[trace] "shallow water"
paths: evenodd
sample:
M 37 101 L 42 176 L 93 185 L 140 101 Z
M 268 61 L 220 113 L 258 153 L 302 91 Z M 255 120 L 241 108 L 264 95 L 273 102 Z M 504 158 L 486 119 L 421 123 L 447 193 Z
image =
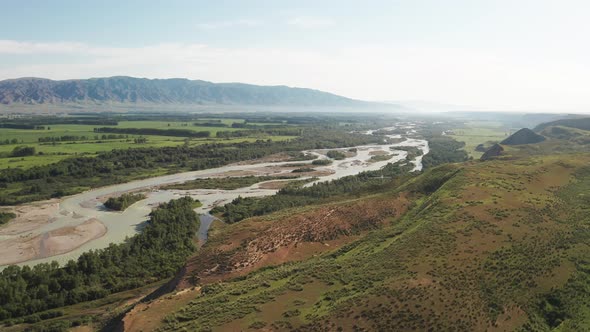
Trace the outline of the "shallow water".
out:
M 155 177 L 136 181 L 94 189 L 65 198 L 60 204 L 59 212 L 52 217 L 53 221 L 29 233 L 33 236 L 67 226 L 76 226 L 91 218 L 95 218 L 103 222 L 108 229 L 107 233 L 101 238 L 88 242 L 71 252 L 46 258 L 27 261 L 18 265 L 29 265 L 56 260 L 60 263 L 64 263 L 71 259 L 75 259 L 85 251 L 107 247 L 111 243 L 120 243 L 137 233 L 141 228 L 153 207 L 163 202 L 189 195 L 204 204 L 194 211 L 202 215 L 198 237 L 202 244 L 206 241 L 208 229 L 214 218 L 206 213 L 215 206 L 225 204 L 240 196 L 249 197 L 273 195 L 279 190 L 272 189 L 261 189 L 258 184 L 234 190 L 197 189 L 193 190 L 158 190 L 158 186 L 214 176 L 230 171 L 241 171 L 256 170 L 263 167 L 283 165 L 293 162 L 275 162 L 250 165 L 228 165 L 217 168 Z M 313 183 L 332 180 L 366 171 L 378 170 L 387 164 L 398 162 L 406 158 L 407 152 L 394 149 L 403 146 L 416 146 L 424 153 L 411 161 L 415 166 L 413 171 L 420 171 L 422 167 L 422 156 L 429 152 L 428 141 L 414 138 L 407 138 L 403 142 L 392 144 L 357 146 L 357 154 L 326 166 L 312 166 L 318 170 L 330 170 L 334 172 L 306 185 L 310 187 Z M 123 212 L 107 211 L 99 201 L 99 197 L 139 190 L 146 191 L 147 198 L 132 205 Z M 395 155 L 389 160 L 370 163 L 371 152 L 381 150 Z M 314 154 L 323 159 L 328 158 L 323 154 L 328 150 L 312 150 L 303 152 Z M 408 136 L 415 134 L 414 125 L 407 125 L 399 128 L 408 128 Z M 401 138 L 401 135 L 387 135 L 391 138 Z M 335 149 L 346 151 L 354 147 Z M 365 132 L 369 135 L 373 134 L 374 130 Z M 4 240 L 12 236 L 3 236 Z M 382 129 L 396 129 L 394 127 Z

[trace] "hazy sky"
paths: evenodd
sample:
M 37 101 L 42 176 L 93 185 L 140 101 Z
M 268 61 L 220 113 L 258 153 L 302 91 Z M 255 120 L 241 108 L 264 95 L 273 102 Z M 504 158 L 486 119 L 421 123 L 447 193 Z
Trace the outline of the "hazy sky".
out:
M 314 88 L 364 100 L 417 100 L 495 108 L 554 110 L 590 110 L 590 1 L 550 0 L 494 0 L 284 1 L 133 1 L 129 0 L 73 1 L 16 1 L 0 0 L 0 79 L 31 76 L 61 79 L 126 75 L 153 78 L 182 77 L 220 82 L 241 82 L 269 85 L 285 85 Z

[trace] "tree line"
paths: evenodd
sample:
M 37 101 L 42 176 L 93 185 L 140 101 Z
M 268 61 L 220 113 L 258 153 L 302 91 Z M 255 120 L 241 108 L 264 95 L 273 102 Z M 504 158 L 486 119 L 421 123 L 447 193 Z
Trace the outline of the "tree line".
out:
M 73 141 L 83 141 L 92 139 L 97 140 L 101 139 L 103 140 L 120 139 L 124 139 L 128 138 L 128 135 L 118 134 L 120 135 L 112 134 L 106 135 L 104 134 L 100 136 L 95 134 L 93 138 L 88 136 L 67 135 L 57 136 L 39 137 L 37 141 L 41 143 L 50 142 Z
M 100 128 L 94 128 L 94 133 L 118 133 L 140 135 L 170 136 L 175 137 L 203 138 L 210 137 L 210 131 L 195 131 L 188 129 L 168 129 L 146 128 L 120 128 L 102 127 Z
M 431 136 L 426 138 L 428 139 L 430 151 L 422 159 L 423 168 L 431 167 L 446 163 L 462 162 L 468 160 L 468 154 L 462 149 L 466 144 L 462 142 L 459 142 L 448 136 Z
M 118 121 L 111 119 L 99 117 L 94 118 L 84 117 L 73 117 L 69 118 L 59 117 L 41 117 L 37 118 L 25 118 L 0 122 L 0 128 L 18 129 L 27 130 L 49 130 L 48 125 L 61 124 L 95 125 L 109 125 L 114 126 L 118 125 Z
M 216 122 L 210 121 L 212 122 L 195 122 L 194 121 L 193 126 L 212 127 L 223 127 L 227 128 L 228 126 L 228 125 L 221 122 Z
M 0 145 L 19 144 L 19 140 L 16 138 L 11 138 L 13 139 L 8 139 L 0 140 Z M 22 140 L 21 141 L 22 143 Z
M 0 274 L 0 320 L 4 320 L 33 315 L 32 321 L 41 319 L 40 313 L 47 310 L 101 298 L 113 293 L 135 288 L 173 276 L 183 265 L 187 257 L 195 251 L 193 238 L 198 228 L 198 216 L 193 210 L 194 200 L 189 197 L 185 197 L 162 204 L 150 214 L 150 218 L 142 232 L 130 238 L 124 243 L 111 245 L 104 249 L 90 251 L 83 254 L 76 260 L 71 260 L 61 268 L 57 262 L 38 264 L 32 267 L 26 266 L 21 267 L 14 265 L 5 268 Z M 21 322 L 12 319 L 9 324 Z
M 273 128 L 255 129 L 247 130 L 225 131 L 219 131 L 216 133 L 216 137 L 221 138 L 244 137 L 260 135 L 283 136 L 301 136 L 303 129 L 294 127 L 276 127 L 278 128 Z M 254 125 L 253 128 L 257 128 Z
M 260 216 L 287 208 L 312 204 L 320 204 L 331 198 L 345 195 L 356 196 L 363 193 L 372 192 L 391 187 L 391 183 L 398 183 L 409 172 L 413 167 L 409 165 L 401 165 L 397 163 L 389 163 L 380 170 L 364 172 L 351 176 L 345 177 L 327 182 L 316 183 L 309 187 L 287 187 L 280 190 L 276 195 L 263 197 L 249 197 L 245 198 L 239 197 L 224 206 L 215 207 L 211 212 L 222 216 L 227 222 L 232 223 L 254 216 Z M 430 152 L 423 157 L 423 167 L 427 168 L 446 163 L 460 162 L 467 160 L 467 153 L 460 149 L 465 144 L 448 137 L 442 136 L 430 136 L 429 140 Z M 331 158 L 336 158 L 340 155 L 332 154 Z M 341 154 L 341 151 L 333 151 Z
M 229 223 L 237 222 L 250 217 L 263 215 L 288 208 L 313 204 L 321 204 L 334 197 L 351 196 L 357 196 L 369 192 L 373 193 L 387 188 L 391 188 L 392 184 L 399 183 L 408 173 L 413 167 L 409 165 L 391 164 L 385 166 L 382 170 L 362 172 L 356 175 L 348 176 L 327 182 L 316 183 L 309 187 L 288 186 L 278 191 L 277 195 L 261 197 L 239 197 L 227 204 L 213 208 L 211 213 L 222 216 Z

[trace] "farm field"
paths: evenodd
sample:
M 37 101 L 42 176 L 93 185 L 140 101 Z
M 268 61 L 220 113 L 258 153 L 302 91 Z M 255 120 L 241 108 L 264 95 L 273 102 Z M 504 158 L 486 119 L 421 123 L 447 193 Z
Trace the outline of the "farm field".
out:
M 456 140 L 465 143 L 464 149 L 469 155 L 475 159 L 480 158 L 483 152 L 474 150 L 477 146 L 477 145 L 492 141 L 493 142 L 498 142 L 506 138 L 511 134 L 509 130 L 504 129 L 502 123 L 491 121 L 470 121 L 465 123 L 464 127 L 460 128 L 456 128 L 452 130 L 453 133 L 449 135 Z
M 295 136 L 262 135 L 258 133 L 243 137 L 229 138 L 215 138 L 217 132 L 222 131 L 232 132 L 242 129 L 227 127 L 193 126 L 191 122 L 169 121 L 120 121 L 117 126 L 101 125 L 62 124 L 48 125 L 44 130 L 0 128 L 0 142 L 8 140 L 10 144 L 0 144 L 0 169 L 9 168 L 18 168 L 25 169 L 36 166 L 51 164 L 70 157 L 80 155 L 93 155 L 115 149 L 172 147 L 186 144 L 193 146 L 209 143 L 231 144 L 241 142 L 252 142 L 260 139 L 278 141 L 293 139 Z M 190 138 L 166 136 L 122 134 L 123 138 L 107 138 L 109 133 L 96 133 L 93 129 L 99 127 L 117 128 L 166 129 L 180 129 L 198 132 L 206 131 L 210 133 L 210 138 Z M 13 157 L 9 156 L 14 148 L 19 146 L 26 146 L 35 147 L 35 156 Z M 59 138 L 64 136 L 73 136 L 86 138 L 71 141 L 39 142 L 39 140 L 51 137 Z M 234 123 L 243 123 L 244 119 L 221 119 L 221 123 L 231 126 Z M 146 138 L 144 142 L 138 143 L 134 140 L 138 138 Z M 198 121 L 215 120 L 213 119 L 202 119 Z

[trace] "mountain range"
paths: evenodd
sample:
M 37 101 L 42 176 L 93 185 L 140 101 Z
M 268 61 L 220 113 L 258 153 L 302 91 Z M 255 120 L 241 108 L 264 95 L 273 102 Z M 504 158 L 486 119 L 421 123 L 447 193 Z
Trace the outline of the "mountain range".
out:
M 117 76 L 116 77 L 64 80 L 57 81 L 43 78 L 21 78 L 0 81 L 0 104 L 8 105 L 17 104 L 31 105 L 48 104 L 94 104 L 98 105 L 111 103 L 126 104 L 174 104 L 197 105 L 254 105 L 277 106 L 369 106 L 373 103 L 348 98 L 317 90 L 282 86 L 265 86 L 237 83 L 215 83 L 199 80 L 193 80 L 177 78 L 171 79 L 152 79 Z

